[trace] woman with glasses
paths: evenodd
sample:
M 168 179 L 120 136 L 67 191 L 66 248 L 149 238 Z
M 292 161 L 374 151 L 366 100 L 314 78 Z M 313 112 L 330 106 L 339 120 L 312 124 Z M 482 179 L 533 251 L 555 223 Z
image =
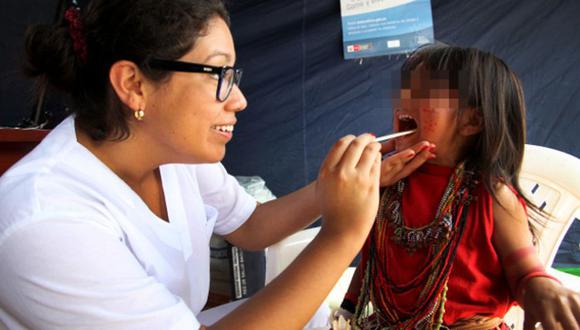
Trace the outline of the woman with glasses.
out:
M 212 233 L 223 235 L 228 241 L 245 249 L 262 249 L 305 227 L 322 213 L 324 219 L 320 233 L 288 269 L 273 282 L 211 328 L 238 329 L 298 329 L 307 322 L 363 244 L 377 211 L 379 184 L 388 185 L 420 165 L 430 156 L 426 141 L 381 161 L 380 146 L 370 134 L 343 137 L 333 146 L 322 165 L 316 182 L 279 199 L 258 206 L 220 164 L 233 133 L 237 113 L 248 105 L 238 85 L 243 71 L 235 66 L 236 55 L 226 12 L 220 0 L 93 0 L 82 13 L 74 1 L 65 11 L 60 24 L 31 26 L 26 35 L 27 73 L 69 95 L 72 114 L 50 133 L 39 146 L 0 178 L 0 326 L 12 329 L 32 328 L 137 329 L 191 329 L 204 328 L 195 318 L 206 302 L 209 284 L 209 240 Z

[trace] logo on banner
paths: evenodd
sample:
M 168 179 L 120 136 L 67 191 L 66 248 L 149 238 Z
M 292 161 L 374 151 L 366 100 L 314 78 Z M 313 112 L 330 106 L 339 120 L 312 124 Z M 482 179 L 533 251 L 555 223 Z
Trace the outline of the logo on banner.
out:
M 356 44 L 348 45 L 347 48 L 347 52 L 349 53 L 358 52 L 371 49 L 371 43 L 367 43 L 365 44 Z

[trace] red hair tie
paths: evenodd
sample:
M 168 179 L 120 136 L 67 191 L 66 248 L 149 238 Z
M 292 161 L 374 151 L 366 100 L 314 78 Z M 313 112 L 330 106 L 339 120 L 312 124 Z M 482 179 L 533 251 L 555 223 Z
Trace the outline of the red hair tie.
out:
M 72 39 L 73 43 L 73 48 L 76 55 L 81 61 L 82 63 L 86 63 L 87 57 L 87 51 L 86 42 L 83 34 L 81 21 L 80 18 L 80 8 L 77 6 L 71 6 L 64 12 L 64 17 L 68 23 L 70 35 Z

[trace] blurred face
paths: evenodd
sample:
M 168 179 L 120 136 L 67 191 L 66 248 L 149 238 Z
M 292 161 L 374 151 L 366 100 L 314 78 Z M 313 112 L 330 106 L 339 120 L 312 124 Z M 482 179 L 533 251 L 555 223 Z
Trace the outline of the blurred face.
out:
M 394 99 L 393 124 L 395 132 L 417 129 L 414 134 L 399 138 L 395 142 L 397 151 L 402 150 L 425 139 L 436 144 L 436 159 L 430 162 L 446 165 L 453 166 L 458 154 L 458 143 L 457 138 L 459 102 L 458 91 L 449 88 L 448 80 L 433 76 L 428 72 L 420 69 L 411 72 L 409 85 L 401 89 L 398 96 Z
M 148 88 L 146 110 L 144 121 L 136 123 L 135 127 L 146 135 L 150 141 L 150 147 L 146 152 L 155 153 L 166 162 L 191 163 L 211 163 L 221 161 L 224 157 L 227 143 L 232 139 L 237 113 L 246 107 L 247 102 L 239 88 L 235 84 L 227 100 L 221 102 L 216 99 L 216 91 L 218 83 L 218 75 L 203 73 L 171 72 L 169 80 L 156 85 L 152 84 Z M 225 22 L 220 18 L 214 18 L 209 23 L 206 33 L 198 38 L 193 49 L 183 56 L 180 61 L 216 66 L 235 66 L 235 52 L 232 36 Z

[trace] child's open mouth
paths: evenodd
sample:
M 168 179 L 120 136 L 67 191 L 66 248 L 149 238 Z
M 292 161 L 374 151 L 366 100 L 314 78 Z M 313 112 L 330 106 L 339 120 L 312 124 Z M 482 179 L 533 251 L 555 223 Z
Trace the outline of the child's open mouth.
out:
M 416 121 L 412 116 L 405 114 L 400 114 L 397 119 L 398 119 L 398 131 L 404 131 L 413 130 L 418 128 Z

